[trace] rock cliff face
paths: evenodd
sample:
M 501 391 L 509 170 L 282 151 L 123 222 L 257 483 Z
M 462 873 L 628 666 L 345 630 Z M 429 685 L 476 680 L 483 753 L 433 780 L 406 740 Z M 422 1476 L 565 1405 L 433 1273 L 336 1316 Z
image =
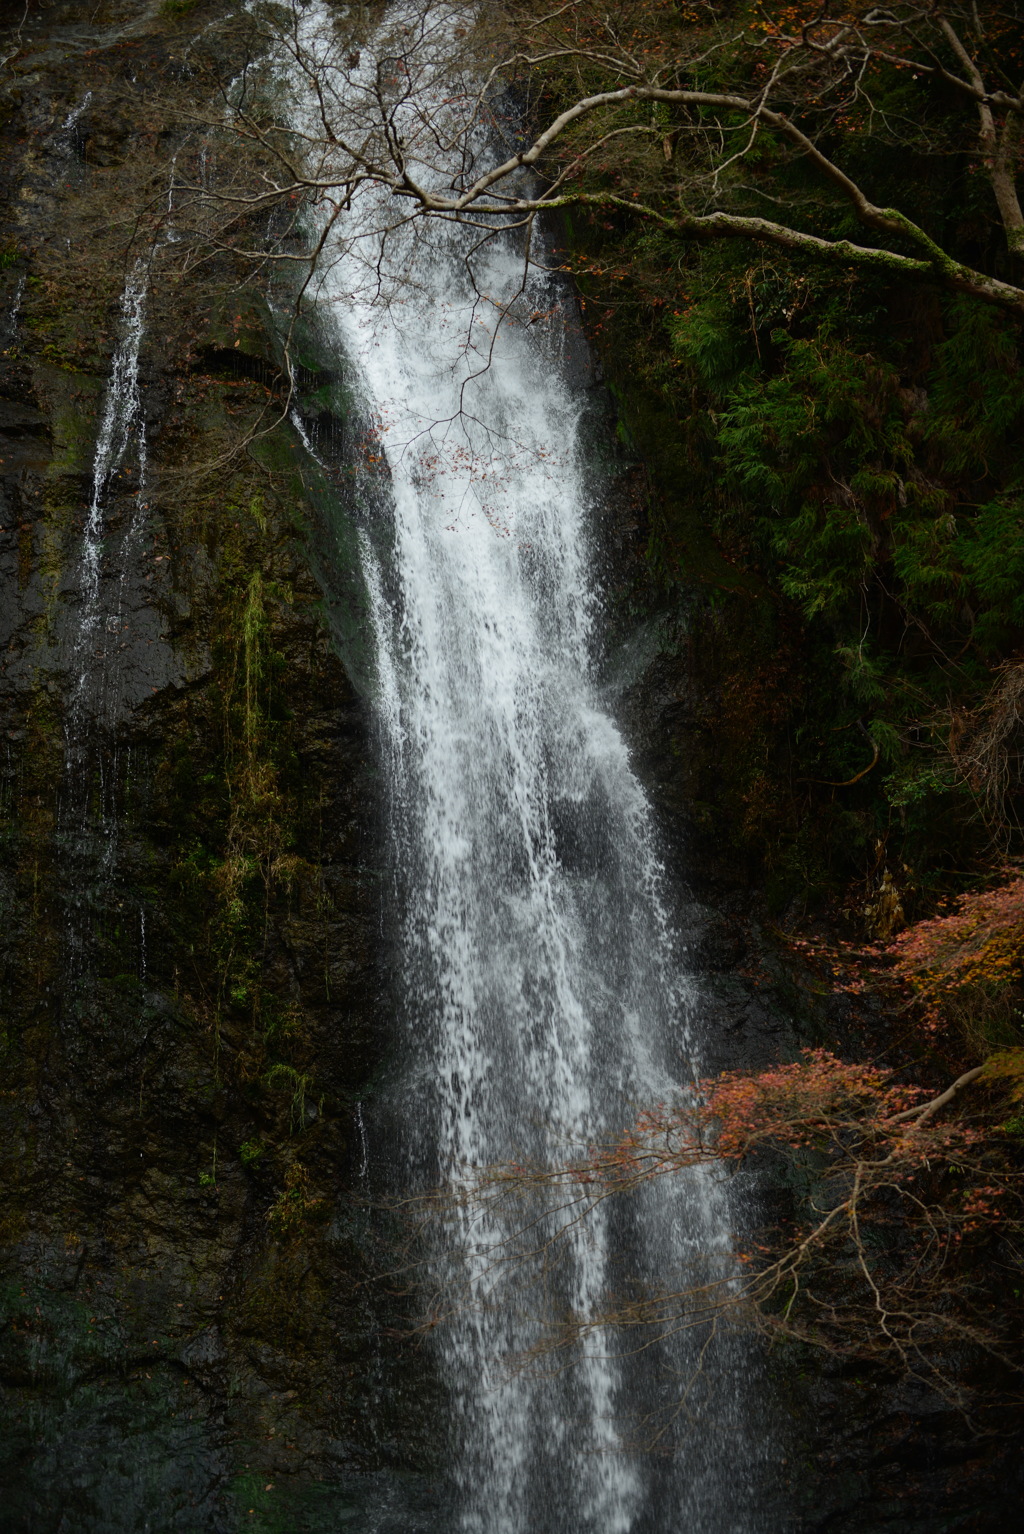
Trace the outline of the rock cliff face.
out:
M 340 533 L 318 514 L 311 463 L 292 427 L 280 428 L 249 455 L 234 450 L 268 401 L 259 358 L 273 342 L 218 278 L 199 282 L 154 268 L 144 296 L 136 410 L 97 496 L 96 465 L 112 390 L 132 362 L 124 297 L 138 249 L 125 260 L 124 216 L 143 181 L 158 186 L 176 146 L 153 101 L 189 82 L 185 53 L 198 22 L 178 27 L 175 5 L 29 6 L 1 76 L 4 182 L 0 420 L 0 729 L 3 808 L 2 977 L 3 1332 L 5 1528 L 99 1530 L 333 1527 L 354 1506 L 345 1473 L 360 1470 L 359 1496 L 387 1506 L 399 1493 L 379 1478 L 390 1462 L 415 1471 L 421 1430 L 400 1403 L 417 1366 L 377 1340 L 395 1305 L 365 1288 L 367 1235 L 353 1196 L 365 1159 L 358 1105 L 387 1056 L 386 1008 L 382 1000 L 375 795 L 364 708 L 331 640 L 345 625 L 343 570 L 327 598 L 313 573 L 337 562 Z M 86 522 L 99 501 L 97 613 L 89 614 Z M 412 1483 L 396 1527 L 413 1528 Z
M 396 1534 L 446 1527 L 431 1480 L 443 1447 L 430 1361 L 403 1337 L 404 1299 L 380 1230 L 359 1205 L 368 1157 L 364 1104 L 387 1069 L 390 1037 L 377 794 L 362 680 L 360 594 L 343 507 L 288 421 L 243 446 L 247 433 L 274 420 L 274 325 L 263 294 L 225 267 L 192 269 L 133 234 L 139 208 L 160 204 L 200 86 L 191 53 L 196 35 L 231 8 L 202 0 L 111 0 L 96 7 L 40 1 L 0 6 L 9 34 L 0 81 L 0 794 L 2 798 L 0 1079 L 2 1484 L 11 1532 L 364 1528 Z M 791 1042 L 791 985 L 759 936 L 747 877 L 701 842 L 700 794 L 727 745 L 707 706 L 720 672 L 713 622 L 653 606 L 632 499 L 620 484 L 609 521 L 624 711 L 670 839 L 687 837 L 708 877 L 680 911 L 701 959 L 721 1064 L 760 1063 Z M 828 1443 L 808 1427 L 806 1400 L 789 1392 L 796 1465 L 779 1527 L 908 1530 L 1001 1528 L 1006 1505 L 980 1492 L 992 1464 L 949 1424 L 927 1433 L 909 1396 L 851 1410 L 864 1391 L 840 1375 L 819 1387 Z M 342 393 L 310 349 L 304 376 L 310 421 L 345 435 Z M 103 457 L 112 393 L 121 390 L 120 439 Z M 840 1010 L 813 1025 L 835 1037 L 850 1021 Z M 89 599 L 90 515 L 96 552 L 96 601 Z M 956 1455 L 958 1481 L 950 1487 L 938 1460 Z M 822 1482 L 825 1449 L 840 1468 Z

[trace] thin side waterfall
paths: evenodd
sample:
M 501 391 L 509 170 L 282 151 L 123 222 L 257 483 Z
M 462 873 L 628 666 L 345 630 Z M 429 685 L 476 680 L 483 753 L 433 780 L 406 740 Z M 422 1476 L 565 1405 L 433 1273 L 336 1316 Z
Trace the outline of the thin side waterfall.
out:
M 101 588 L 108 494 L 113 478 L 134 450 L 134 469 L 137 480 L 135 511 L 141 511 L 146 479 L 147 443 L 139 389 L 139 356 L 144 332 L 147 274 L 144 262 L 138 261 L 129 276 L 122 296 L 120 331 L 94 454 L 92 492 L 83 534 L 77 580 L 82 599 L 73 633 L 72 656 L 76 672 L 74 702 L 82 701 L 97 670 L 97 641 L 102 613 Z M 131 548 L 138 531 L 138 516 L 133 514 L 124 539 L 118 575 L 118 597 L 113 618 L 120 616 L 120 598 Z
M 365 189 L 327 242 L 317 295 L 324 333 L 360 402 L 382 493 L 361 537 L 376 649 L 376 710 L 386 775 L 399 913 L 400 991 L 409 1066 L 394 1090 L 401 1183 L 461 1182 L 469 1169 L 514 1158 L 561 1156 L 627 1127 L 637 1106 L 673 1098 L 694 1075 L 693 998 L 673 948 L 649 808 L 597 679 L 598 604 L 590 486 L 583 453 L 584 402 L 560 354 L 568 300 L 556 283 L 525 262 L 516 239 L 446 223 L 380 232 L 396 216 L 382 194 Z M 636 1338 L 596 1326 L 553 1361 L 536 1352 L 560 1317 L 597 1318 L 623 1284 L 657 1289 L 728 1269 L 729 1220 L 725 1194 L 713 1176 L 695 1171 L 671 1189 L 649 1191 L 619 1216 L 598 1209 L 531 1264 L 497 1262 L 517 1233 L 497 1215 L 458 1206 L 436 1241 L 436 1275 L 458 1272 L 457 1301 L 436 1334 L 441 1376 L 450 1393 L 459 1526 L 468 1534 L 726 1534 L 761 1527 L 751 1507 L 740 1355 L 728 1341 L 702 1355 L 706 1335 L 690 1332 L 637 1353 Z M 329 13 L 314 4 L 299 13 L 307 57 L 318 60 L 319 96 L 301 71 L 292 72 L 297 127 L 313 136 L 324 110 L 342 125 L 381 64 L 367 47 L 357 68 L 332 44 Z M 409 155 L 429 101 L 411 106 Z M 654 1436 L 675 1454 L 644 1455 L 636 1447 Z M 379 46 L 393 73 L 394 34 Z M 540 1226 L 536 1244 L 543 1248 L 556 1226 Z
M 140 547 L 146 509 L 147 443 L 139 380 L 139 360 L 144 333 L 148 267 L 140 258 L 129 272 L 122 295 L 119 330 L 94 453 L 91 495 L 77 560 L 69 575 L 68 587 L 76 599 L 65 641 L 70 689 L 64 724 L 64 773 L 59 822 L 70 873 L 66 933 L 68 978 L 75 983 L 84 973 L 90 932 L 95 920 L 93 904 L 100 885 L 110 878 L 116 857 L 120 811 L 118 788 L 122 769 L 113 728 L 119 706 L 119 657 L 124 647 L 126 586 Z M 108 523 L 115 478 L 123 476 L 131 493 L 114 540 Z

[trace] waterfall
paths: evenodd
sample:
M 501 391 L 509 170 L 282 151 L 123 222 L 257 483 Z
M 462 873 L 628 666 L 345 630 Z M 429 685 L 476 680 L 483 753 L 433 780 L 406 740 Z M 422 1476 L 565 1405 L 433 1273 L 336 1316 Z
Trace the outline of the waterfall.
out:
M 314 289 L 326 345 L 333 346 L 366 418 L 361 465 L 379 489 L 364 517 L 362 545 L 376 651 L 376 706 L 396 879 L 400 1002 L 407 1060 L 394 1114 L 406 1178 L 461 1180 L 467 1168 L 528 1156 L 560 1155 L 627 1127 L 637 1106 L 673 1098 L 694 1074 L 693 997 L 675 955 L 649 808 L 597 676 L 599 607 L 591 484 L 584 457 L 585 401 L 562 357 L 568 295 L 525 256 L 516 238 L 450 223 L 402 225 L 386 194 L 365 187 L 328 236 Z M 559 1241 L 556 1261 L 525 1271 L 493 1261 L 511 1232 L 496 1215 L 458 1213 L 445 1229 L 463 1275 L 462 1300 L 436 1334 L 441 1373 L 451 1401 L 459 1526 L 469 1534 L 603 1534 L 747 1531 L 757 1526 L 744 1474 L 738 1354 L 726 1343 L 701 1363 L 696 1333 L 632 1357 L 636 1339 L 597 1329 L 575 1347 L 571 1367 L 509 1367 L 544 1338 L 545 1315 L 597 1316 L 618 1282 L 670 1285 L 701 1261 L 721 1272 L 730 1246 L 726 1196 L 711 1174 L 692 1173 L 673 1190 L 651 1190 L 617 1219 L 600 1209 Z M 297 11 L 300 45 L 317 71 L 291 70 L 297 128 L 316 141 L 325 118 L 343 123 L 379 74 L 373 45 L 354 58 L 333 41 L 329 14 L 316 4 Z M 629 1451 L 648 1423 L 674 1416 L 693 1425 L 664 1459 Z M 441 89 L 421 66 L 422 92 L 409 103 L 411 156 L 417 127 L 442 112 Z M 375 51 L 394 58 L 394 32 Z

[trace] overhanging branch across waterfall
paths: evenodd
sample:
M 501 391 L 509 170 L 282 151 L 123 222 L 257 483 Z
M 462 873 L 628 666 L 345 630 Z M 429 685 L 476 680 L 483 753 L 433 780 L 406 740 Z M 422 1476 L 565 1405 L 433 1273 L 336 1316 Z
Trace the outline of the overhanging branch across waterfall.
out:
M 364 24 L 332 16 L 327 34 L 313 36 L 308 26 L 261 24 L 268 45 L 283 49 L 317 101 L 317 113 L 299 136 L 286 117 L 247 95 L 229 105 L 227 124 L 262 164 L 253 183 L 228 189 L 183 182 L 180 195 L 213 214 L 207 237 L 239 251 L 238 229 L 258 210 L 326 201 L 343 208 L 367 180 L 394 194 L 393 224 L 411 217 L 475 223 L 485 230 L 523 223 L 542 211 L 573 210 L 641 223 L 678 242 L 746 241 L 890 282 L 929 283 L 1024 316 L 1019 260 L 1024 256 L 1024 222 L 1017 185 L 1024 103 L 1005 26 L 968 5 L 904 3 L 882 10 L 851 3 L 824 7 L 796 25 L 791 9 L 767 5 L 742 27 L 725 4 L 672 15 L 644 0 L 630 0 L 611 17 L 590 0 L 553 7 L 518 0 L 480 17 L 473 7 L 424 0 L 394 12 L 374 43 L 375 66 L 368 71 Z M 941 155 L 972 172 L 988 199 L 986 217 L 1003 250 L 977 260 L 959 255 L 929 213 L 892 205 L 873 194 L 880 153 Z M 427 103 L 421 88 L 427 78 L 442 88 Z M 938 105 L 926 95 L 939 84 L 947 95 Z

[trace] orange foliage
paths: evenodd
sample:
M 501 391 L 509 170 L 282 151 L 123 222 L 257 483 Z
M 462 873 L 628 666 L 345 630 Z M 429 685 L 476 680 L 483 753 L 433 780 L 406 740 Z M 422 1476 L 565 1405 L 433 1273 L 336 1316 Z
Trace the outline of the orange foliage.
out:
M 522 1205 L 523 1260 L 547 1262 L 557 1241 L 604 1201 L 704 1165 L 739 1164 L 768 1150 L 797 1165 L 806 1190 L 793 1221 L 783 1221 L 735 1254 L 726 1268 L 699 1262 L 680 1271 L 690 1282 L 637 1300 L 609 1298 L 606 1310 L 556 1327 L 550 1349 L 565 1349 L 586 1329 L 643 1325 L 656 1337 L 732 1315 L 750 1324 L 850 1356 L 879 1360 L 915 1376 L 960 1405 L 967 1399 L 954 1373 L 947 1372 L 947 1347 L 976 1346 L 1014 1371 L 1022 1366 L 1015 1326 L 977 1276 L 993 1258 L 1002 1273 L 1017 1273 L 1017 1245 L 1024 1234 L 1024 1188 L 1011 1141 L 984 1121 L 993 1085 L 979 1069 L 966 1074 L 936 1098 L 892 1081 L 891 1074 L 873 1065 L 844 1063 L 825 1049 L 810 1049 L 799 1060 L 753 1073 L 732 1071 L 702 1082 L 686 1101 L 645 1109 L 625 1134 L 571 1162 L 551 1166 L 519 1164 L 482 1170 L 466 1192 L 472 1201 Z M 969 1119 L 949 1109 L 967 1088 L 981 1115 Z M 499 1260 L 516 1259 L 516 1237 Z
M 966 1150 L 979 1142 L 980 1132 L 958 1119 L 937 1125 L 926 1120 L 923 1089 L 893 1084 L 890 1072 L 870 1064 L 845 1064 L 828 1050 L 804 1049 L 799 1060 L 757 1072 L 731 1071 L 699 1083 L 695 1098 L 675 1107 L 658 1104 L 641 1112 L 628 1132 L 613 1143 L 594 1148 L 584 1162 L 561 1169 L 559 1175 L 580 1185 L 600 1183 L 612 1187 L 644 1181 L 692 1165 L 722 1160 L 741 1161 L 761 1150 L 810 1148 L 841 1153 L 844 1159 L 856 1152 L 878 1156 L 884 1146 L 886 1179 L 912 1176 L 941 1147 L 944 1153 Z
M 1024 967 L 1024 875 L 1018 874 L 998 888 L 959 897 L 951 913 L 914 924 L 897 938 L 888 950 L 895 958 L 893 974 L 909 986 L 934 1020 L 944 1000 L 971 987 L 989 992 L 1020 981 Z

